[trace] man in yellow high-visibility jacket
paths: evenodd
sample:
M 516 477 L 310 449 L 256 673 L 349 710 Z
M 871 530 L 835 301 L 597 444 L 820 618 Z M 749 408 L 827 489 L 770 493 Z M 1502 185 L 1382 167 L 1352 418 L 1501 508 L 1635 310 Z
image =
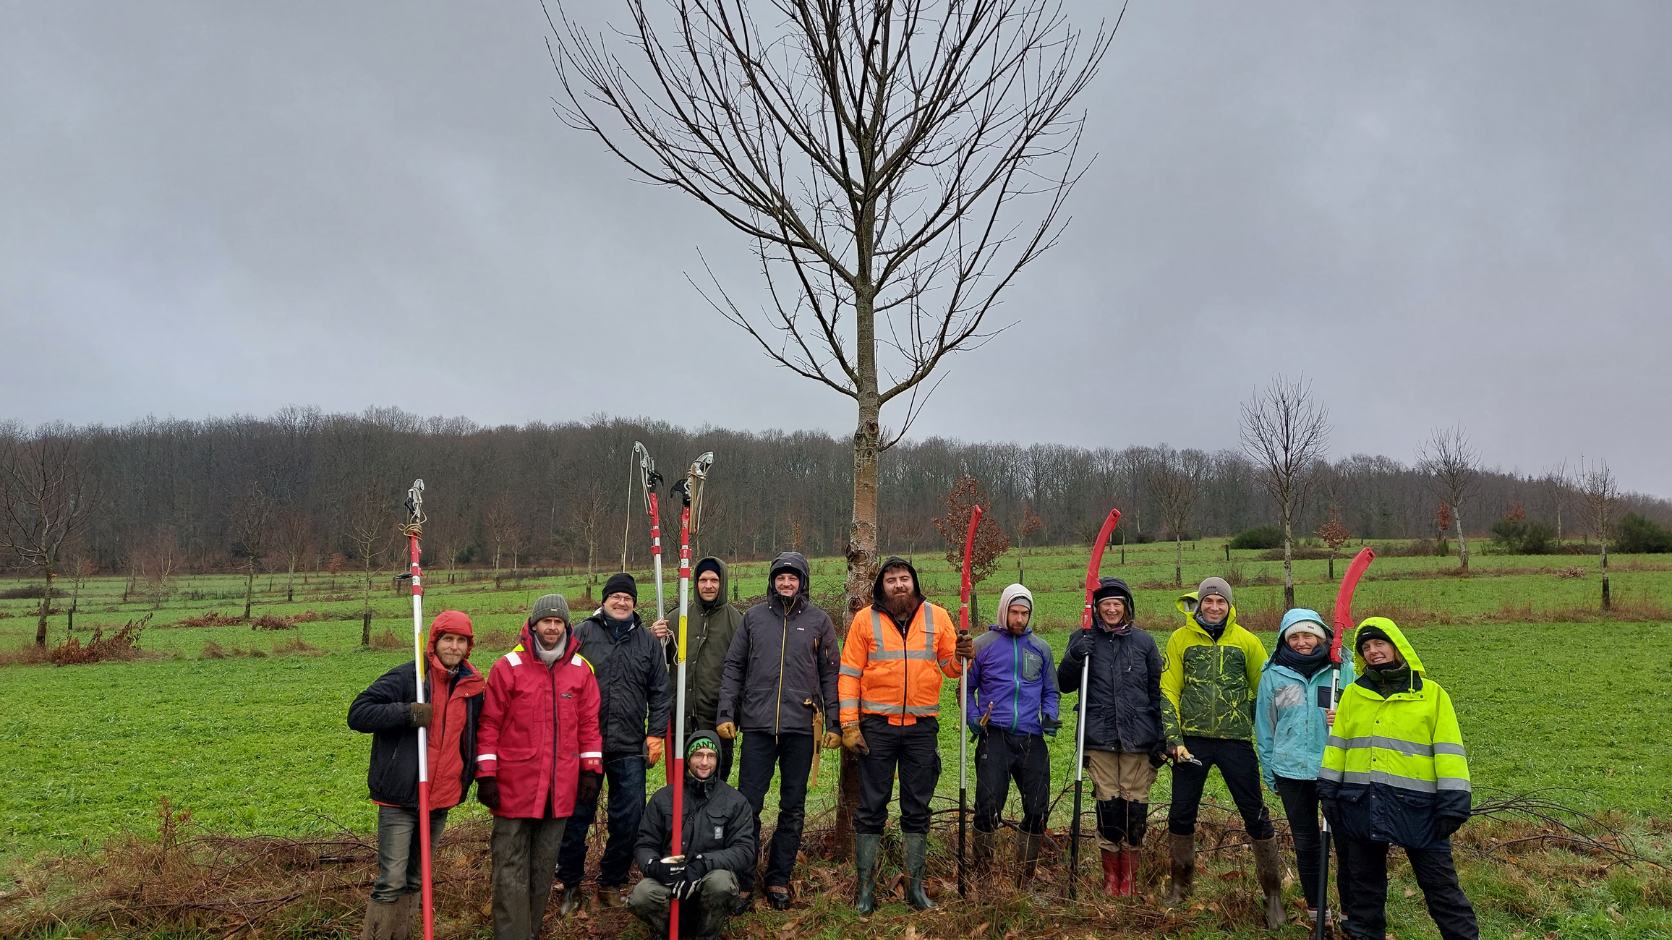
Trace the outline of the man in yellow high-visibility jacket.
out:
M 1318 780 L 1319 797 L 1338 839 L 1340 860 L 1353 888 L 1343 927 L 1348 937 L 1382 939 L 1386 926 L 1387 854 L 1391 843 L 1404 847 L 1430 913 L 1444 940 L 1479 940 L 1475 912 L 1460 887 L 1449 840 L 1471 813 L 1471 787 L 1464 746 L 1450 696 L 1426 674 L 1420 659 L 1394 621 L 1372 616 L 1360 624 L 1355 636 L 1355 664 L 1360 677 L 1343 691 L 1326 745 Z

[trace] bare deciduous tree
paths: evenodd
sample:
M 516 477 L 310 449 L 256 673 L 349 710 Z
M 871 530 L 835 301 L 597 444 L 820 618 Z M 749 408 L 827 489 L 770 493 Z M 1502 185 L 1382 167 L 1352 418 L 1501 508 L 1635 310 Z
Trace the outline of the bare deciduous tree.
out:
M 1601 605 L 1604 610 L 1611 609 L 1611 594 L 1608 567 L 1608 543 L 1613 527 L 1613 521 L 1620 495 L 1617 482 L 1608 464 L 1603 460 L 1588 464 L 1582 463 L 1578 475 L 1578 485 L 1584 499 L 1589 527 L 1598 539 L 1600 551 Z
M 1243 405 L 1241 439 L 1244 451 L 1256 465 L 1262 486 L 1278 504 L 1284 536 L 1284 602 L 1287 609 L 1295 606 L 1292 558 L 1293 552 L 1293 527 L 1296 511 L 1303 500 L 1316 464 L 1322 459 L 1330 431 L 1327 409 L 1313 399 L 1310 384 L 1302 378 L 1290 379 L 1280 376 Z
M 35 635 L 35 645 L 45 646 L 54 581 L 65 546 L 84 531 L 98 502 L 98 489 L 91 479 L 82 442 L 67 428 L 49 425 L 26 437 L 13 426 L 0 428 L 0 546 L 16 556 L 24 566 L 37 570 L 44 579 Z
M 1547 472 L 1539 481 L 1544 490 L 1552 509 L 1554 517 L 1556 542 L 1559 550 L 1563 537 L 1563 523 L 1564 511 L 1573 496 L 1575 482 L 1568 470 L 1567 463 L 1563 461 Z
M 345 535 L 359 556 L 363 570 L 362 625 L 361 647 L 370 648 L 373 613 L 370 602 L 374 570 L 393 531 L 393 511 L 384 495 L 374 483 L 368 480 L 351 495 L 344 517 Z
M 314 534 L 312 521 L 304 510 L 295 506 L 288 506 L 276 512 L 273 528 L 273 542 L 277 550 L 285 559 L 287 569 L 286 602 L 294 602 L 294 586 L 296 573 L 300 563 L 312 547 Z
M 1146 466 L 1146 485 L 1157 502 L 1163 523 L 1175 538 L 1175 586 L 1182 586 L 1182 540 L 1189 527 L 1191 516 L 1201 492 L 1202 482 L 1210 462 L 1208 454 L 1191 448 L 1179 452 L 1165 446 L 1158 449 L 1153 458 Z
M 1093 77 L 1113 35 L 1102 28 L 1089 38 L 1069 24 L 1055 0 L 912 0 L 858 5 L 819 0 L 672 1 L 662 19 L 642 0 L 627 0 L 635 69 L 567 17 L 554 24 L 553 60 L 566 94 L 560 112 L 572 126 L 593 134 L 645 179 L 693 197 L 753 241 L 771 305 L 759 315 L 742 311 L 711 273 L 710 301 L 780 366 L 855 400 L 853 504 L 847 552 L 849 608 L 867 603 L 877 552 L 878 455 L 905 432 L 930 390 L 922 387 L 947 355 L 982 343 L 987 316 L 1020 270 L 1051 246 L 1061 229 L 1064 200 L 1084 168 L 1076 156 L 1084 117 L 1069 108 Z M 882 407 L 904 395 L 908 404 L 898 434 L 884 434 Z M 1040 209 L 1026 225 L 1008 219 L 1028 197 L 1039 197 Z
M 253 580 L 256 568 L 265 556 L 271 543 L 273 534 L 270 529 L 274 508 L 273 501 L 258 481 L 251 481 L 243 490 L 230 514 L 229 525 L 234 540 L 233 553 L 244 561 L 246 580 L 243 617 L 247 622 L 251 616 L 253 603 Z
M 1478 478 L 1478 454 L 1472 447 L 1462 428 L 1436 429 L 1420 452 L 1418 468 L 1428 476 L 1437 494 L 1449 508 L 1458 539 L 1460 567 L 1465 575 L 1469 570 L 1469 555 L 1461 505 L 1473 494 Z

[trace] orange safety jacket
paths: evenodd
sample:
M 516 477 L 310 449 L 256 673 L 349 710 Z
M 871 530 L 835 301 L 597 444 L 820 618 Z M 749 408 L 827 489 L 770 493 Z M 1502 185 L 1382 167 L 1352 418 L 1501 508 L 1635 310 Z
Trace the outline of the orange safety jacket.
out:
M 840 723 L 844 726 L 859 722 L 861 715 L 885 716 L 891 725 L 912 725 L 920 718 L 938 717 L 943 675 L 954 679 L 962 674 L 962 665 L 955 655 L 957 636 L 949 613 L 939 606 L 926 602 L 920 604 L 904 635 L 887 613 L 873 606 L 860 610 L 852 621 L 843 648 L 839 673 L 839 695 Z

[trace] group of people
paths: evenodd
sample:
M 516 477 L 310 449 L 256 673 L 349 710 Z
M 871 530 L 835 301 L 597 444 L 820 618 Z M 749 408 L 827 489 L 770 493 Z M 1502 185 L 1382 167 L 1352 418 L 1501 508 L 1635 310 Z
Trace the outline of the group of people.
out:
M 428 728 L 432 842 L 472 783 L 492 813 L 492 906 L 495 938 L 535 938 L 556 877 L 563 915 L 582 907 L 587 834 L 605 789 L 607 835 L 597 878 L 596 903 L 622 905 L 665 934 L 672 901 L 680 902 L 682 933 L 709 938 L 757 900 L 787 910 L 816 750 L 844 747 L 856 758 L 861 797 L 855 819 L 856 910 L 867 915 L 877 907 L 876 876 L 884 829 L 897 786 L 908 905 L 933 908 L 924 880 L 931 804 L 941 772 L 939 724 L 943 683 L 966 679 L 966 723 L 975 743 L 974 865 L 990 867 L 1011 783 L 1023 808 L 1014 847 L 1018 883 L 1034 879 L 1046 827 L 1051 779 L 1048 738 L 1058 733 L 1063 694 L 1078 694 L 1106 892 L 1117 897 L 1138 894 L 1137 858 L 1150 822 L 1150 791 L 1162 766 L 1172 765 L 1167 902 L 1182 903 L 1193 889 L 1196 817 L 1209 771 L 1217 766 L 1249 835 L 1268 926 L 1283 924 L 1282 864 L 1261 784 L 1277 793 L 1288 816 L 1308 915 L 1325 918 L 1327 893 L 1320 879 L 1320 809 L 1337 841 L 1336 881 L 1346 936 L 1381 940 L 1384 930 L 1388 846 L 1403 846 L 1443 938 L 1477 938 L 1474 913 L 1458 884 L 1448 839 L 1471 811 L 1467 763 L 1452 704 L 1392 620 L 1370 617 L 1355 632 L 1353 661 L 1332 678 L 1329 624 L 1313 610 L 1295 609 L 1284 615 L 1274 654 L 1238 622 L 1229 583 L 1210 577 L 1177 601 L 1184 620 L 1162 647 L 1138 624 L 1132 592 L 1121 578 L 1103 577 L 1093 595 L 1093 628 L 1073 631 L 1060 662 L 1034 629 L 1034 598 L 1020 583 L 1003 589 L 993 624 L 976 638 L 960 632 L 945 608 L 927 601 L 912 563 L 890 556 L 877 571 L 871 604 L 856 613 L 842 642 L 828 614 L 809 600 L 810 568 L 802 554 L 785 551 L 769 566 L 767 599 L 741 613 L 727 601 L 727 566 L 715 557 L 698 561 L 687 631 L 684 777 L 646 798 L 646 773 L 664 757 L 670 725 L 672 642 L 666 618 L 640 620 L 636 582 L 626 573 L 608 578 L 599 610 L 572 627 L 566 599 L 553 593 L 535 601 L 517 647 L 499 658 L 485 679 L 468 661 L 474 634 L 466 614 L 446 610 L 430 627 L 425 703 L 416 702 L 417 671 L 410 662 L 391 670 L 353 701 L 348 724 L 374 735 L 368 784 L 379 811 L 379 869 L 365 923 L 365 938 L 408 937 L 419 888 L 415 729 Z M 760 846 L 760 818 L 776 775 L 778 815 L 769 845 Z M 673 785 L 684 788 L 680 851 L 673 855 Z M 736 756 L 737 788 L 727 783 Z

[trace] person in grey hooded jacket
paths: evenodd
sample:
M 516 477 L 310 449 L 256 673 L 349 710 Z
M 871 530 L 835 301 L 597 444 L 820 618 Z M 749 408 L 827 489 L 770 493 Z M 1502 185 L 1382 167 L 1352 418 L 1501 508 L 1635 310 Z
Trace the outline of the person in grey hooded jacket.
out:
M 831 748 L 841 745 L 836 712 L 839 645 L 830 616 L 809 601 L 809 565 L 799 552 L 783 552 L 770 565 L 768 599 L 746 612 L 727 652 L 717 711 L 719 737 L 730 740 L 743 732 L 738 786 L 753 808 L 757 845 L 762 809 L 775 769 L 779 775 L 779 812 L 763 878 L 768 899 L 775 909 L 788 909 L 790 877 L 801 839 L 809 774 L 816 746 Z M 747 874 L 741 885 L 739 909 L 748 905 L 753 887 Z

